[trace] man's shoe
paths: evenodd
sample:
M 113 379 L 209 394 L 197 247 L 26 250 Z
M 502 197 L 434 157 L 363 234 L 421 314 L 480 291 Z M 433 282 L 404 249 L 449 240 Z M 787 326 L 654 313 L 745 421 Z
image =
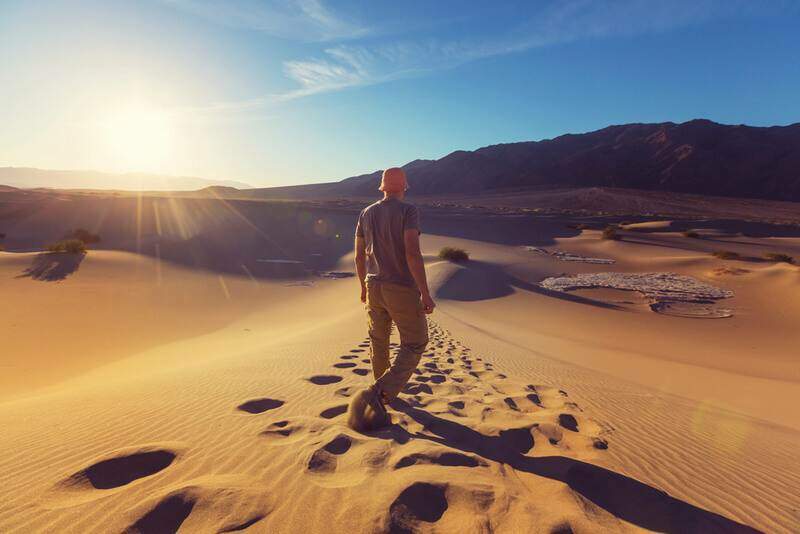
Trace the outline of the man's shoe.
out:
M 385 426 L 391 421 L 388 413 L 382 401 L 382 393 L 380 389 L 377 385 L 374 385 L 368 389 L 370 393 L 368 404 L 374 413 L 374 417 L 373 424 L 374 428 Z

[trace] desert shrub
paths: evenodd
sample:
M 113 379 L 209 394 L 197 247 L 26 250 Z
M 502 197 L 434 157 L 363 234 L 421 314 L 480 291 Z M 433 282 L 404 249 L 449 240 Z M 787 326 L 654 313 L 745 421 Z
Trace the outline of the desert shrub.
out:
M 720 259 L 731 260 L 740 259 L 740 255 L 736 252 L 724 250 L 719 250 L 717 251 L 713 251 L 712 254 L 715 257 Z
M 691 238 L 699 239 L 701 235 L 697 232 L 692 230 L 686 230 L 688 231 L 683 231 L 682 234 L 684 237 Z
M 85 244 L 89 244 L 96 243 L 100 241 L 100 235 L 92 233 L 85 229 L 80 228 L 70 232 L 67 236 L 67 238 L 76 239 L 80 240 Z
M 451 247 L 444 247 L 440 249 L 438 256 L 442 259 L 454 262 L 460 262 L 469 260 L 469 255 L 467 251 L 459 248 Z
M 618 231 L 618 227 L 615 225 L 609 225 L 602 231 L 602 239 L 615 240 L 619 239 Z
M 788 254 L 782 253 L 764 253 L 764 258 L 769 261 L 778 262 L 783 262 L 791 264 L 795 263 L 794 262 L 794 258 Z
M 79 239 L 65 239 L 48 245 L 47 249 L 49 252 L 60 253 L 82 254 L 86 252 L 86 246 L 84 242 Z

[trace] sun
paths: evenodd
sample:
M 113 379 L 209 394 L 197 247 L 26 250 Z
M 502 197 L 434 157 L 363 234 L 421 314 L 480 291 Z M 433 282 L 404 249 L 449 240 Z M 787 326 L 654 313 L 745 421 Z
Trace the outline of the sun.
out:
M 137 103 L 117 108 L 110 112 L 102 122 L 102 135 L 108 157 L 117 169 L 133 172 L 164 172 L 173 154 L 175 141 L 174 125 L 170 114 L 157 108 Z

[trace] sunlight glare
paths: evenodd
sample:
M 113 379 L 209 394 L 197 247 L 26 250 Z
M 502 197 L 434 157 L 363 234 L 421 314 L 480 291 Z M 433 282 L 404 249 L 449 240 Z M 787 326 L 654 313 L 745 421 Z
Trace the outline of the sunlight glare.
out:
M 162 173 L 174 148 L 174 126 L 168 113 L 153 107 L 137 103 L 119 108 L 107 116 L 103 122 L 103 136 L 109 155 L 114 161 L 115 167 L 144 172 Z

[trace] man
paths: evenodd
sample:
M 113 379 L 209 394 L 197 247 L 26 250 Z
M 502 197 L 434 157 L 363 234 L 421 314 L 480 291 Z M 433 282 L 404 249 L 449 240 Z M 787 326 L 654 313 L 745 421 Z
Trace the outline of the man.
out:
M 431 314 L 435 306 L 429 291 L 419 243 L 419 215 L 416 207 L 403 201 L 407 186 L 406 176 L 402 168 L 390 168 L 383 172 L 380 188 L 384 195 L 383 199 L 365 208 L 358 217 L 355 241 L 355 260 L 358 277 L 361 283 L 361 301 L 366 303 L 371 351 L 371 359 L 375 380 L 364 400 L 372 409 L 377 420 L 388 419 L 384 406 L 398 395 L 417 366 L 428 341 L 426 314 Z M 391 364 L 389 358 L 389 343 L 392 322 L 396 324 L 400 337 L 399 353 Z

